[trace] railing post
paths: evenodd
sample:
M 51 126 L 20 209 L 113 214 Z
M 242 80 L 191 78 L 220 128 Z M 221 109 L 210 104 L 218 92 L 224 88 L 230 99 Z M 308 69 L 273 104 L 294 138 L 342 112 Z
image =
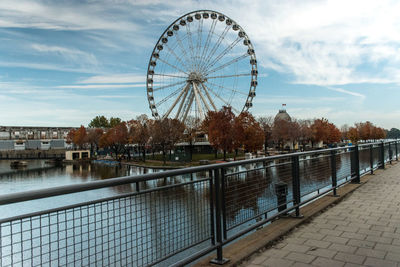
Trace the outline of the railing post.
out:
M 226 219 L 226 206 L 225 187 L 225 179 L 226 171 L 223 167 L 223 169 L 221 169 L 221 197 L 222 215 L 222 220 L 223 238 L 226 239 L 227 239 Z
M 372 143 L 369 147 L 370 153 L 369 152 L 370 156 L 370 174 L 373 174 L 374 169 L 373 166 L 373 162 L 374 164 L 373 159 L 373 146 Z
M 398 161 L 398 142 L 396 139 L 395 144 L 395 149 L 396 157 L 396 161 Z
M 214 206 L 215 202 L 214 197 L 214 184 L 215 186 L 213 175 L 213 171 L 211 170 L 209 170 L 209 175 L 210 181 L 209 179 L 210 193 L 210 224 L 211 240 L 211 244 L 214 245 L 215 245 L 215 225 Z
M 360 177 L 359 160 L 359 152 L 358 145 L 355 145 L 353 149 L 353 157 L 350 158 L 354 161 L 351 164 L 352 168 L 353 166 L 352 175 L 352 183 L 360 183 Z M 354 177 L 353 175 L 354 173 Z
M 222 195 L 221 188 L 220 169 L 215 169 L 217 170 L 214 170 L 215 191 L 216 205 L 216 232 L 217 252 L 217 256 L 216 258 L 211 260 L 210 262 L 214 264 L 222 265 L 228 262 L 230 260 L 223 258 L 222 237 L 222 223 L 221 225 L 222 218 L 222 214 L 221 210 L 222 206 L 222 199 L 221 201 Z
M 392 152 L 393 154 L 391 147 L 391 142 L 389 142 L 388 145 L 389 157 L 389 161 L 391 165 L 392 163 Z
M 336 152 L 335 150 L 331 150 L 331 174 L 332 180 L 333 196 L 340 196 L 338 195 L 337 194 L 337 177 L 336 160 Z
M 301 199 L 300 180 L 300 174 L 299 161 L 299 157 L 297 154 L 296 156 L 292 156 L 292 189 L 293 199 L 294 205 L 298 205 L 301 203 Z M 295 213 L 295 217 L 300 218 L 304 217 L 300 214 L 300 207 L 296 207 Z
M 385 169 L 384 154 L 384 143 L 383 140 L 380 144 L 380 158 L 381 164 L 380 168 L 383 169 Z

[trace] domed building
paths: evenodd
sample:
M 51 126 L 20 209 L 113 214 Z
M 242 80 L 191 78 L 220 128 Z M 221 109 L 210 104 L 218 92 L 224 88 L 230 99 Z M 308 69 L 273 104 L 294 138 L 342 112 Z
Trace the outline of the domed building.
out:
M 282 108 L 283 109 L 280 109 L 278 113 L 276 115 L 274 119 L 274 122 L 277 122 L 279 120 L 291 121 L 291 117 L 290 116 L 286 111 L 286 110 Z

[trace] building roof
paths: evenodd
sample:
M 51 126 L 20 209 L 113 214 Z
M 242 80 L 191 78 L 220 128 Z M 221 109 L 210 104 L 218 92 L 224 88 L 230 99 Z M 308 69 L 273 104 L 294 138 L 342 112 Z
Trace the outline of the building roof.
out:
M 287 113 L 285 109 L 281 109 L 277 114 L 274 119 L 275 123 L 278 120 L 282 120 L 291 121 L 291 118 L 289 114 Z

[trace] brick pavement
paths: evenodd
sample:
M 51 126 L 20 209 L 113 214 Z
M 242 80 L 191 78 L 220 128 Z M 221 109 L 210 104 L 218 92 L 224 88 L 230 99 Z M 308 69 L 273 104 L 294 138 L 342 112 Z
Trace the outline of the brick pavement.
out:
M 255 267 L 266 266 L 321 266 L 326 267 L 335 266 L 377 266 L 381 267 L 392 266 L 400 266 L 400 164 L 387 166 L 386 170 L 377 174 L 365 184 L 359 188 L 341 202 L 315 217 L 307 224 L 300 226 L 272 247 L 255 255 L 241 266 Z

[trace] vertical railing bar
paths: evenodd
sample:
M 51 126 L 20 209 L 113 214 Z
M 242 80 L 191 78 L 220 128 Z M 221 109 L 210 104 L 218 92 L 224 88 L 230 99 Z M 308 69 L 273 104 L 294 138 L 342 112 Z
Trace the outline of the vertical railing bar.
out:
M 396 139 L 395 144 L 395 149 L 396 157 L 396 161 L 398 161 L 398 142 Z
M 294 205 L 298 205 L 300 204 L 301 200 L 300 181 L 299 168 L 299 156 L 297 155 L 291 157 L 292 163 L 292 190 Z M 298 218 L 304 217 L 300 214 L 300 207 L 298 206 L 295 210 L 295 217 Z
M 331 176 L 332 180 L 333 196 L 338 196 L 337 193 L 337 177 L 336 156 L 336 152 L 335 150 L 331 150 Z
M 372 143 L 369 147 L 370 164 L 370 174 L 373 174 L 374 170 L 373 163 L 373 147 Z
M 214 185 L 213 180 L 214 178 L 212 174 L 212 170 L 209 170 L 209 174 L 210 180 L 209 179 L 210 195 L 210 222 L 211 240 L 211 244 L 214 245 L 215 245 L 215 228 L 214 205 Z
M 389 163 L 392 164 L 392 155 L 391 142 L 388 142 L 388 147 L 389 159 Z
M 223 167 L 221 170 L 221 197 L 222 215 L 222 219 L 223 235 L 224 239 L 227 239 L 226 219 L 226 206 L 225 183 L 225 179 L 226 171 Z
M 385 165 L 384 152 L 384 144 L 383 140 L 380 144 L 380 155 L 381 165 L 380 167 L 381 169 L 385 169 Z
M 210 262 L 216 264 L 221 265 L 229 261 L 228 259 L 224 259 L 223 256 L 222 239 L 221 210 L 221 188 L 220 169 L 216 169 L 214 170 L 215 182 L 216 204 L 216 232 L 217 252 L 217 256 L 216 258 L 211 260 Z

